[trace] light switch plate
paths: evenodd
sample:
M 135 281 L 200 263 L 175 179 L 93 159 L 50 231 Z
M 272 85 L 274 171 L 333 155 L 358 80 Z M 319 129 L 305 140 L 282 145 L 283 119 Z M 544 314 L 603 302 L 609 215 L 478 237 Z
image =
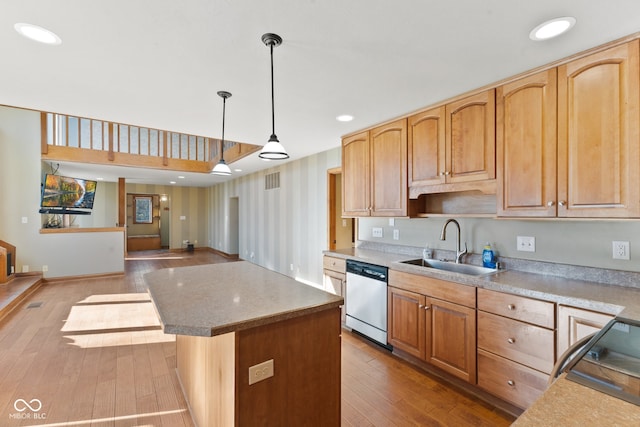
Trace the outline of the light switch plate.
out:
M 535 252 L 535 237 L 527 236 L 517 236 L 517 251 Z

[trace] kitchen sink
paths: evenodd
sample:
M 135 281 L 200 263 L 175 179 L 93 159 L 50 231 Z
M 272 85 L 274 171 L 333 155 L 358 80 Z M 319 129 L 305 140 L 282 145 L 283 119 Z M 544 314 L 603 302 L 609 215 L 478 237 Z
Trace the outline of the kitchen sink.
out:
M 437 270 L 441 270 L 463 274 L 473 276 L 481 276 L 495 273 L 499 270 L 467 264 L 459 264 L 447 261 L 431 259 L 424 260 L 420 258 L 421 259 L 414 259 L 405 261 L 401 261 L 401 263 L 420 266 Z

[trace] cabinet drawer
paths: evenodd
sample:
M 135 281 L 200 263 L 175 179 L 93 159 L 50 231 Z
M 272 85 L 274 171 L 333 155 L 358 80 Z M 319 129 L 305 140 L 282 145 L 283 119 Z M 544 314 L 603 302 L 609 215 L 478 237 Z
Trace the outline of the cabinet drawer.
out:
M 550 329 L 555 329 L 555 304 L 552 302 L 542 301 L 515 295 L 478 288 L 478 309 L 510 318 L 530 323 Z
M 477 360 L 478 364 L 478 385 L 485 390 L 521 408 L 525 409 L 529 406 L 546 390 L 547 386 L 548 376 L 535 370 L 484 351 L 478 350 Z
M 328 256 L 323 256 L 323 268 L 326 269 L 342 273 L 346 273 L 346 261 L 345 259 Z
M 547 329 L 484 312 L 478 310 L 478 347 L 496 354 L 546 373 L 550 373 L 554 365 L 555 357 L 555 331 Z
M 476 304 L 476 287 L 465 285 L 420 275 L 401 272 L 393 270 L 389 270 L 389 285 L 402 289 L 410 291 L 468 307 L 475 308 Z

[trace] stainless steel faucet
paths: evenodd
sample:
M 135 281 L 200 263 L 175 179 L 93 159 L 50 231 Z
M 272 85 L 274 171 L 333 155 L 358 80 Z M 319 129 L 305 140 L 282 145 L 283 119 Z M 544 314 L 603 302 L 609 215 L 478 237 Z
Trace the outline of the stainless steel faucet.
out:
M 467 245 L 465 241 L 465 248 L 462 252 L 460 249 L 460 226 L 458 222 L 454 219 L 448 219 L 443 226 L 441 233 L 440 240 L 446 240 L 446 230 L 449 223 L 454 223 L 457 229 L 456 255 L 456 263 L 460 263 L 463 255 L 467 254 Z

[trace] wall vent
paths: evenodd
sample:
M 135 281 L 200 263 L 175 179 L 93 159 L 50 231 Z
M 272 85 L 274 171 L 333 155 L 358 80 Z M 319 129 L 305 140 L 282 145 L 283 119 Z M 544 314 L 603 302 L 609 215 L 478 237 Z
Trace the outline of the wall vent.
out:
M 280 188 L 280 172 L 276 172 L 269 174 L 265 175 L 265 190 L 275 189 Z
M 43 302 L 33 302 L 29 304 L 28 303 L 27 309 L 38 308 L 40 308 L 42 306 Z

